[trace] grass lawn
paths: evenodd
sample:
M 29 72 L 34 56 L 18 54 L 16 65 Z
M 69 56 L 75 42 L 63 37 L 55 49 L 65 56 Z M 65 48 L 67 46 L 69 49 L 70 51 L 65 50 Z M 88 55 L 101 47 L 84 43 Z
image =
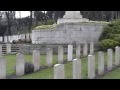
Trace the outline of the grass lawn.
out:
M 35 72 L 31 74 L 25 75 L 21 77 L 18 77 L 18 79 L 53 79 L 53 67 L 46 69 L 36 72 Z M 7 75 L 15 74 L 15 70 L 14 68 L 16 59 L 16 55 L 5 55 L 5 57 L 7 61 Z M 72 62 L 69 62 L 65 64 L 65 78 L 68 79 L 72 79 L 73 75 L 72 77 Z M 83 57 L 85 58 L 81 58 L 82 62 L 82 77 L 83 79 L 87 79 L 87 71 L 88 73 L 87 68 L 87 63 L 88 65 L 87 61 L 87 57 Z M 107 78 L 111 78 L 111 76 L 114 76 L 118 73 L 119 69 L 117 71 L 117 69 L 114 71 L 113 72 L 116 73 L 113 75 L 112 72 L 106 75 L 103 77 L 102 78 L 102 79 Z M 40 60 L 41 65 L 45 65 L 46 57 L 46 55 L 41 55 L 41 62 Z M 32 55 L 25 55 L 25 61 L 32 62 Z M 57 64 L 57 57 L 58 59 L 57 55 L 54 55 L 53 64 Z M 96 60 L 95 64 L 96 62 L 96 70 L 98 66 L 97 63 L 97 59 L 98 53 L 95 53 Z M 105 66 L 107 63 L 107 53 L 105 53 Z M 64 57 L 65 61 L 67 59 L 67 55 L 65 55 Z M 118 75 L 118 79 L 120 77 L 119 74 L 117 74 Z

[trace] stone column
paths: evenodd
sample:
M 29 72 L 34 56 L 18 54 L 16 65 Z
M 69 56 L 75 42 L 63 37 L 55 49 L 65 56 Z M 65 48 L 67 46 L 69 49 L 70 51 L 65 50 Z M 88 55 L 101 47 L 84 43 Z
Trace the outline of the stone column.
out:
M 76 47 L 76 58 L 80 59 L 81 52 L 81 48 L 80 44 L 77 44 Z
M 95 56 L 93 55 L 89 55 L 88 58 L 88 78 L 90 79 L 94 79 L 95 77 Z
M 94 54 L 94 42 L 92 40 L 90 43 L 90 55 Z
M 81 60 L 79 59 L 74 59 L 73 62 L 73 79 L 81 79 Z
M 86 56 L 88 55 L 88 44 L 86 43 L 84 43 L 83 50 L 83 55 Z
M 65 79 L 65 75 L 64 64 L 58 64 L 54 65 L 54 79 Z
M 24 75 L 25 67 L 24 55 L 20 53 L 19 52 L 16 56 L 16 76 L 23 76 Z
M 53 54 L 53 49 L 52 48 L 48 48 L 46 54 L 47 52 L 46 57 L 46 64 L 49 68 L 50 67 L 52 66 Z
M 7 54 L 11 53 L 11 44 L 7 44 L 6 46 L 7 52 Z
M 108 71 L 112 70 L 113 66 L 113 50 L 112 49 L 108 49 L 108 56 L 107 65 Z
M 0 56 L 2 56 L 2 44 L 0 44 Z
M 120 47 L 116 46 L 118 47 L 115 47 L 115 66 L 119 66 L 120 64 Z
M 36 50 L 34 50 L 33 53 L 33 59 L 34 71 L 38 71 L 40 68 L 40 52 Z
M 104 53 L 102 52 L 98 52 L 98 75 L 103 75 L 104 73 Z
M 73 45 L 68 45 L 68 61 L 72 61 L 73 57 Z
M 0 79 L 6 79 L 6 60 L 2 57 L 0 55 Z
M 61 64 L 65 61 L 63 61 L 64 59 L 64 54 L 63 47 L 64 46 L 60 45 L 58 47 L 58 63 Z

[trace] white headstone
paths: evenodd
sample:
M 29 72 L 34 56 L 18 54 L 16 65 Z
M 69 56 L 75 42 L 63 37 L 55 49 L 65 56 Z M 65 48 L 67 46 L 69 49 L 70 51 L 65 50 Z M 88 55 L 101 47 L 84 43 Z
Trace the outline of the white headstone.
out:
M 115 65 L 118 66 L 120 65 L 120 47 L 117 46 L 115 49 Z
M 73 57 L 73 45 L 68 45 L 68 61 L 72 61 Z
M 74 59 L 73 62 L 73 79 L 81 79 L 81 60 L 79 59 Z
M 36 50 L 34 50 L 33 53 L 33 59 L 34 71 L 38 71 L 40 68 L 40 52 Z
M 90 79 L 94 79 L 95 77 L 95 56 L 93 55 L 88 55 L 88 78 Z
M 63 47 L 64 46 L 60 45 L 58 47 L 58 63 L 61 64 L 62 64 L 64 59 L 64 54 Z
M 6 60 L 2 57 L 0 57 L 0 79 L 6 79 Z
M 80 44 L 77 44 L 76 47 L 76 58 L 80 59 L 81 52 L 81 48 Z
M 90 43 L 90 53 L 91 55 L 94 54 L 94 42 L 92 40 Z
M 20 76 L 24 75 L 25 66 L 24 55 L 20 53 L 19 52 L 16 56 L 16 76 Z
M 108 49 L 108 56 L 107 63 L 108 71 L 112 70 L 113 66 L 113 50 L 112 49 Z
M 48 48 L 46 54 L 46 64 L 49 68 L 50 67 L 52 66 L 53 56 L 53 49 L 52 48 Z
M 88 44 L 86 43 L 84 43 L 83 50 L 83 56 L 87 56 L 88 54 Z
M 98 75 L 103 75 L 104 73 L 104 53 L 102 52 L 98 52 Z
M 62 64 L 57 64 L 55 65 L 54 66 L 54 79 L 65 79 L 65 74 L 64 65 Z
M 0 44 L 0 56 L 2 56 L 2 44 Z
M 7 54 L 10 54 L 11 52 L 11 44 L 6 44 L 7 50 Z

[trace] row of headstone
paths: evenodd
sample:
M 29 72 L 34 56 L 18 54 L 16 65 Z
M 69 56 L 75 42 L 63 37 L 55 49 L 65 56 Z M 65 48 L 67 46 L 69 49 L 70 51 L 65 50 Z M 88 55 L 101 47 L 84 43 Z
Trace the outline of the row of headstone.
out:
M 16 76 L 22 76 L 24 75 L 25 67 L 25 62 L 24 55 L 20 53 L 19 52 L 16 56 Z M 33 53 L 33 57 L 32 62 L 34 66 L 34 71 L 38 71 L 40 68 L 40 51 L 34 50 Z M 46 66 L 51 67 L 53 64 L 53 50 L 52 48 L 48 48 L 46 52 Z M 59 45 L 58 48 L 58 63 L 61 64 L 64 62 L 64 49 L 62 45 Z M 1 58 L 0 57 L 0 61 L 1 59 L 0 64 L 1 65 L 0 70 L 1 70 L 0 75 L 1 75 L 0 78 L 4 78 L 2 76 L 6 77 L 6 66 L 5 59 Z M 73 58 L 73 45 L 68 45 L 68 61 L 71 61 Z M 73 62 L 74 62 L 73 68 L 74 72 L 78 71 L 76 72 L 80 73 L 77 68 L 81 67 L 79 65 L 82 63 L 78 63 L 81 61 L 74 60 Z M 80 58 L 80 49 L 81 51 L 80 45 L 77 45 L 76 48 L 76 57 L 77 59 Z M 7 53 L 10 53 L 11 51 L 11 44 L 7 44 L 6 49 L 7 47 Z M 80 75 L 76 74 L 75 73 L 74 78 L 79 77 L 79 76 Z M 0 46 L 1 46 L 0 48 L 2 48 L 1 44 Z M 0 50 L 1 52 L 2 50 L 2 49 Z
M 107 71 L 111 71 L 113 69 L 113 65 L 117 66 L 116 67 L 120 65 L 120 47 L 117 46 L 115 49 L 115 61 L 113 61 L 113 51 L 112 49 L 108 49 L 107 52 Z M 96 76 L 96 72 L 95 74 L 96 68 L 95 69 L 96 64 L 95 61 L 96 63 L 95 55 L 88 55 L 88 79 L 94 79 Z M 54 65 L 54 79 L 65 79 L 65 69 L 64 64 L 56 64 L 58 65 Z M 79 59 L 74 59 L 73 62 L 73 79 L 81 79 L 81 60 Z M 105 60 L 104 56 L 104 52 L 100 51 L 99 53 L 98 51 L 98 69 L 97 67 L 98 71 L 98 75 L 102 75 L 105 74 L 105 63 L 104 65 Z

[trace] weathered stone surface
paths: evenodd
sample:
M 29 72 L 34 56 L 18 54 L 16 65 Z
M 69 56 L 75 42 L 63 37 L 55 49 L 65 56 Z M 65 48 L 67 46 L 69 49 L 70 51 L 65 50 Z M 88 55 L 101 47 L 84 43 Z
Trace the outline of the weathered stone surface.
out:
M 88 55 L 88 78 L 90 79 L 94 79 L 95 77 L 95 56 L 93 55 Z
M 68 61 L 72 61 L 73 57 L 73 45 L 68 45 Z
M 64 46 L 60 45 L 58 47 L 58 63 L 62 64 L 64 59 L 64 54 L 63 47 Z
M 62 64 L 57 64 L 55 65 L 54 66 L 54 79 L 65 79 L 65 74 L 64 65 Z
M 113 50 L 112 49 L 108 49 L 108 58 L 107 63 L 108 71 L 112 70 L 113 66 Z
M 20 76 L 24 75 L 25 65 L 24 55 L 20 53 L 19 52 L 16 56 L 16 76 Z
M 81 79 L 81 60 L 79 59 L 74 59 L 73 62 L 73 79 Z
M 6 79 L 6 60 L 2 57 L 0 55 L 0 79 Z
M 36 50 L 34 50 L 33 53 L 33 59 L 34 71 L 38 71 L 40 68 L 40 52 Z
M 102 52 L 98 52 L 98 75 L 103 75 L 104 73 L 104 53 Z
M 118 45 L 115 49 L 115 66 L 119 66 L 120 64 L 120 47 Z
M 53 49 L 52 48 L 48 48 L 46 54 L 46 64 L 49 68 L 50 67 L 52 66 L 53 56 Z
M 80 44 L 77 44 L 76 47 L 76 58 L 80 59 L 81 52 L 81 48 Z

